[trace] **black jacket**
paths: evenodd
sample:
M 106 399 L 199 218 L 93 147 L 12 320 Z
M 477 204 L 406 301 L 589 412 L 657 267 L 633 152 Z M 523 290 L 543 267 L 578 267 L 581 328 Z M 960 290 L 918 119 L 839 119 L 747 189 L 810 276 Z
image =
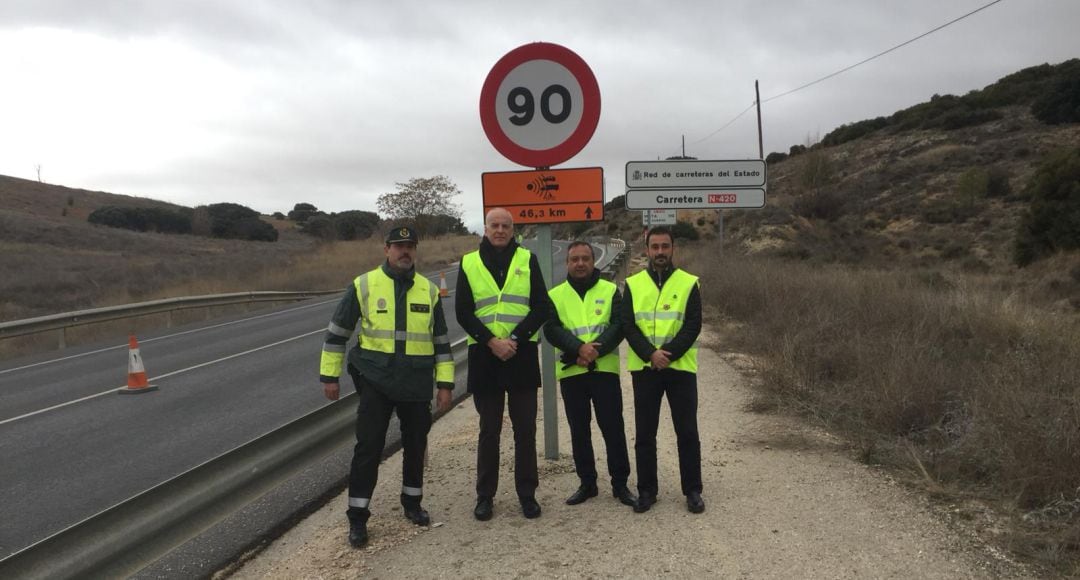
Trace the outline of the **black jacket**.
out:
M 524 388 L 540 388 L 539 356 L 536 343 L 529 341 L 547 319 L 549 310 L 549 298 L 537 258 L 534 253 L 530 258 L 530 312 L 513 330 L 511 336 L 516 338 L 518 345 L 517 354 L 507 361 L 500 361 L 488 348 L 487 343 L 494 335 L 475 315 L 475 303 L 470 283 L 464 269 L 459 266 L 455 295 L 455 313 L 459 324 L 477 343 L 469 346 L 468 391 L 473 392 L 486 389 Z M 498 252 L 485 236 L 479 247 L 480 259 L 500 288 L 505 284 L 510 262 L 519 244 L 512 240 L 504 250 Z
M 699 285 L 695 285 L 689 295 L 683 324 L 674 338 L 659 348 L 670 352 L 669 360 L 673 361 L 684 355 L 696 341 L 702 326 L 702 311 Z M 631 289 L 628 284 L 624 289 L 621 312 L 622 329 L 628 344 L 639 357 L 648 362 L 655 348 L 636 325 Z M 674 264 L 671 270 L 662 274 L 648 267 L 647 272 L 658 288 L 662 288 L 663 284 L 675 269 Z

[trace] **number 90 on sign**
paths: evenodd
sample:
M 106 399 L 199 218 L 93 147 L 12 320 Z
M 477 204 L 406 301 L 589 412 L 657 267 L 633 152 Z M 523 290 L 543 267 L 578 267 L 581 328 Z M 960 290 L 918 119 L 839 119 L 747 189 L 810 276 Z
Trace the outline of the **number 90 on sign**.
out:
M 554 62 L 545 60 L 534 60 L 522 64 L 511 71 L 500 85 L 496 98 L 496 118 L 502 131 L 515 143 L 521 147 L 532 150 L 549 150 L 569 139 L 581 121 L 583 96 L 580 86 L 568 69 Z

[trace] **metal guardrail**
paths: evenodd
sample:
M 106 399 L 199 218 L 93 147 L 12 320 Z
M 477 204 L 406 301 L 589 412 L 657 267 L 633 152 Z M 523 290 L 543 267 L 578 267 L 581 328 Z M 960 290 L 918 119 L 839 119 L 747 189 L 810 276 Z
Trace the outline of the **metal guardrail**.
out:
M 355 392 L 343 398 L 67 528 L 0 561 L 0 578 L 112 578 L 132 575 L 323 457 L 337 446 L 351 442 L 355 431 Z M 176 309 L 265 300 L 292 300 L 341 292 L 337 290 L 324 292 L 253 292 L 171 299 L 68 313 L 0 324 L 0 338 Z M 616 256 L 604 269 L 619 268 L 627 255 L 622 240 L 611 240 L 618 249 Z M 465 358 L 466 339 L 457 340 L 452 346 L 456 365 Z
M 114 578 L 130 576 L 320 459 L 340 445 L 350 443 L 354 438 L 356 394 L 351 393 L 338 400 L 273 431 L 50 536 L 0 561 L 0 578 L 40 578 L 49 580 L 67 578 Z M 461 338 L 452 345 L 455 363 L 459 364 L 466 353 L 466 340 Z
M 53 330 L 60 330 L 59 345 L 62 350 L 65 346 L 64 330 L 70 327 L 134 317 L 194 308 L 221 306 L 245 303 L 259 302 L 304 300 L 313 297 L 342 293 L 338 290 L 296 292 L 280 291 L 258 291 L 173 298 L 84 310 L 0 323 L 0 339 L 8 338 Z

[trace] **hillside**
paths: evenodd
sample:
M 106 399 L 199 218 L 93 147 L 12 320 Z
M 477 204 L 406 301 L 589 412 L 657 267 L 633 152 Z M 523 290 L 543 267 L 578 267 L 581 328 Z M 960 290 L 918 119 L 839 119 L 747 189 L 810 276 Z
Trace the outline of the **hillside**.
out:
M 996 276 L 1018 286 L 1033 286 L 1047 301 L 1080 310 L 1080 254 L 1063 253 L 1019 269 L 1014 259 L 1018 228 L 1031 203 L 1026 190 L 1036 170 L 1051 154 L 1080 147 L 1080 125 L 1075 121 L 1048 125 L 1031 113 L 1038 94 L 1080 103 L 1080 61 L 1074 60 L 1055 66 L 1044 65 L 1021 71 L 963 97 L 938 96 L 885 118 L 855 122 L 832 131 L 820 142 L 793 146 L 790 154 L 773 153 L 768 156 L 767 206 L 759 210 L 724 210 L 723 251 L 817 263 L 837 263 L 889 269 L 899 268 Z M 606 204 L 606 222 L 588 227 L 578 224 L 556 228 L 556 236 L 616 235 L 632 242 L 642 233 L 640 212 L 624 210 L 622 195 Z M 712 240 L 719 236 L 716 210 L 680 210 L 678 219 L 694 226 L 702 239 Z M 1054 85 L 1054 74 L 1070 76 Z
M 52 185 L 0 175 L 0 270 L 5 274 L 0 279 L 0 322 L 66 311 L 145 300 L 170 293 L 170 288 L 194 288 L 209 293 L 220 291 L 215 279 L 236 279 L 267 268 L 281 269 L 295 256 L 313 246 L 310 238 L 288 230 L 284 231 L 276 244 L 207 238 L 202 236 L 143 233 L 91 225 L 85 219 L 93 210 L 106 205 L 177 208 L 172 204 L 150 199 Z

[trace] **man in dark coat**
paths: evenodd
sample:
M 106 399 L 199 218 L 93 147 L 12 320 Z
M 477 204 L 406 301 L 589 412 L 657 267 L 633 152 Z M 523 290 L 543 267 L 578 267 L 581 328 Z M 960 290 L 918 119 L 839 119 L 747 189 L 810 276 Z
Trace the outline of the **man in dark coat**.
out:
M 536 334 L 548 316 L 548 300 L 546 286 L 536 257 L 514 240 L 512 216 L 505 209 L 497 208 L 487 213 L 485 220 L 485 235 L 478 250 L 464 255 L 457 278 L 455 310 L 458 321 L 469 337 L 468 358 L 468 387 L 480 420 L 477 455 L 477 500 L 474 516 L 484 522 L 493 516 L 493 497 L 498 489 L 500 440 L 504 408 L 508 407 L 515 440 L 515 487 L 525 518 L 540 517 L 541 508 L 534 496 L 538 483 L 536 443 L 537 391 L 541 383 Z

